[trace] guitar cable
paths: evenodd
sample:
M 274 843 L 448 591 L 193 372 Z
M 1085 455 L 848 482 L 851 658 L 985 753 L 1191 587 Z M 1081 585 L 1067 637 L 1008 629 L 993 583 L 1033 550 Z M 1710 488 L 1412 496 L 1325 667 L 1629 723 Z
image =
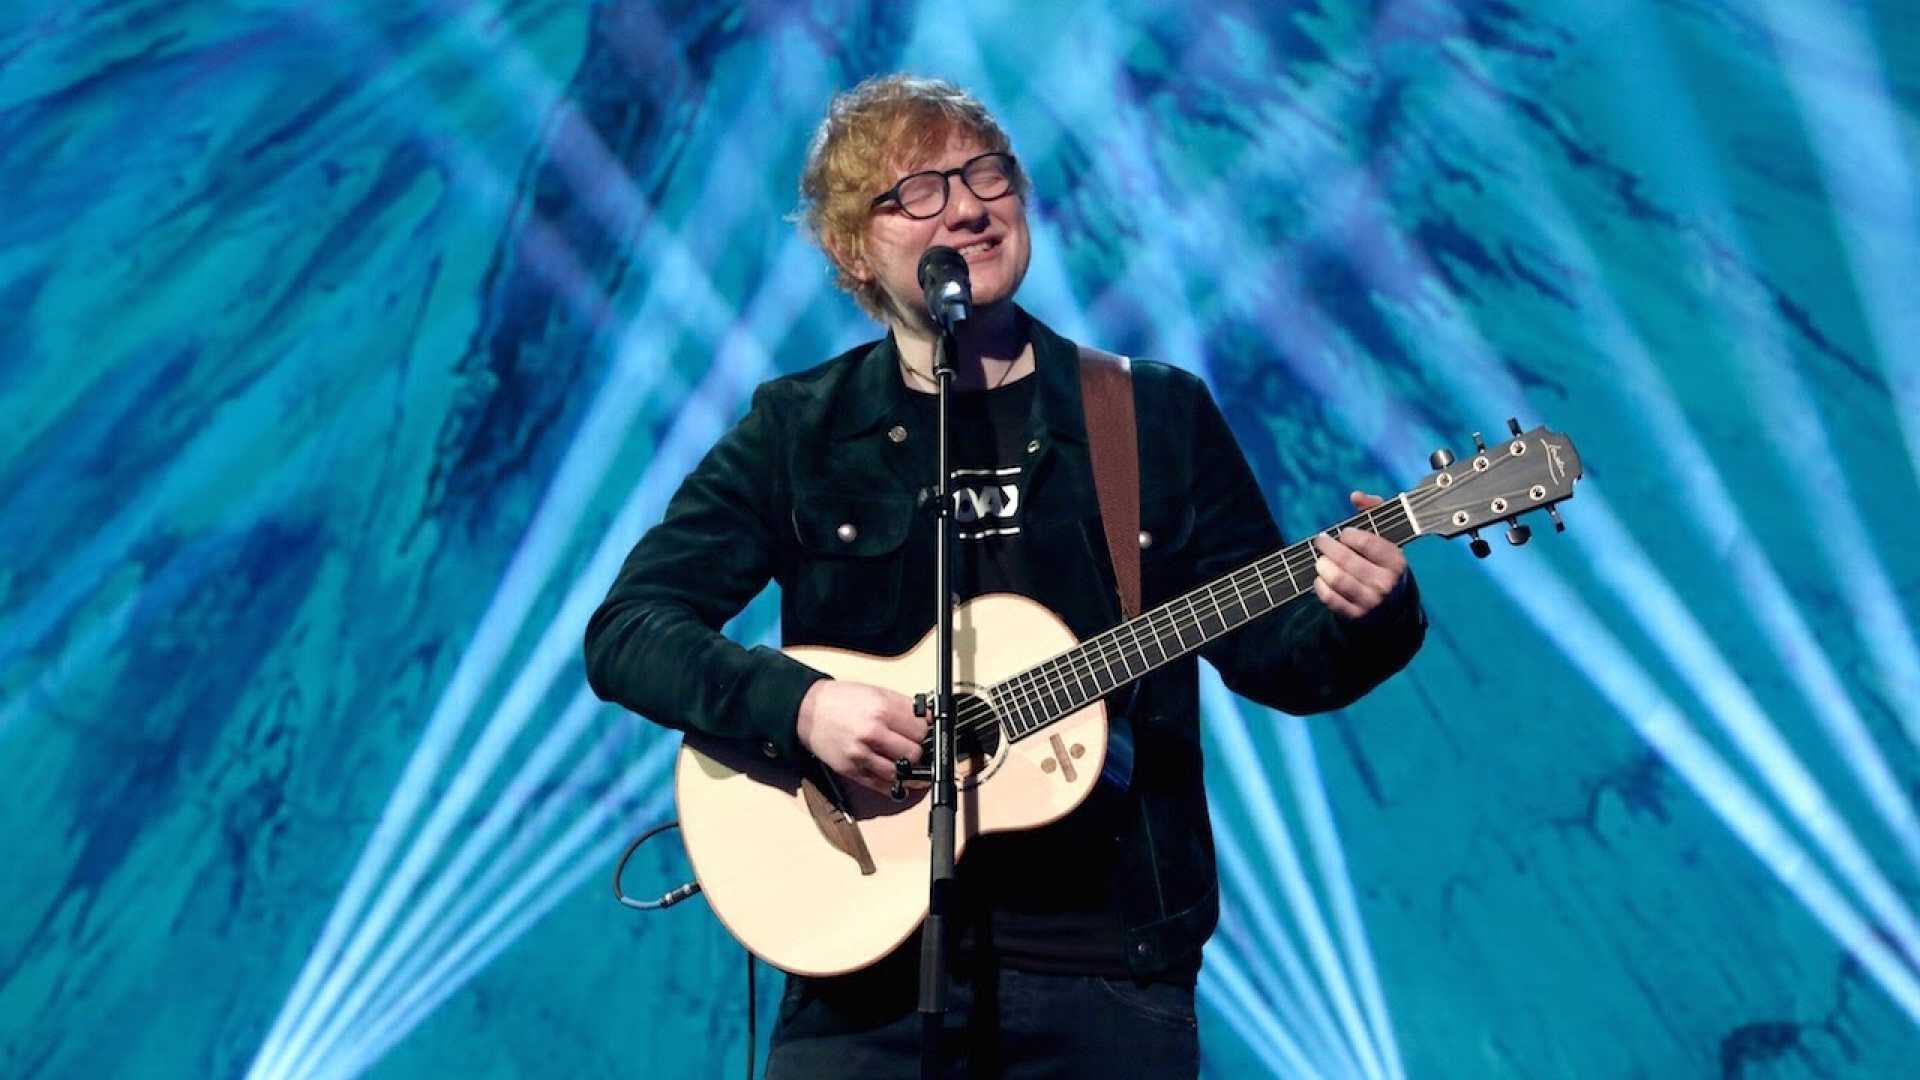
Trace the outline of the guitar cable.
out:
M 672 890 L 653 901 L 641 901 L 627 896 L 624 892 L 621 883 L 624 868 L 631 857 L 642 844 L 663 832 L 680 827 L 677 818 L 644 831 L 628 845 L 618 861 L 614 870 L 612 883 L 615 896 L 619 903 L 636 910 L 647 911 L 663 910 L 676 904 L 699 892 L 701 888 L 697 881 L 690 881 Z
M 632 855 L 645 842 L 662 833 L 679 827 L 679 821 L 675 819 L 650 828 L 634 839 L 620 856 L 612 875 L 612 886 L 616 899 L 624 906 L 641 911 L 659 911 L 675 905 L 701 891 L 698 880 L 687 882 L 652 901 L 637 900 L 625 894 L 622 885 L 623 872 Z M 747 1013 L 746 1080 L 754 1080 L 754 1055 L 757 1042 L 757 1008 L 754 958 L 752 952 L 746 952 Z

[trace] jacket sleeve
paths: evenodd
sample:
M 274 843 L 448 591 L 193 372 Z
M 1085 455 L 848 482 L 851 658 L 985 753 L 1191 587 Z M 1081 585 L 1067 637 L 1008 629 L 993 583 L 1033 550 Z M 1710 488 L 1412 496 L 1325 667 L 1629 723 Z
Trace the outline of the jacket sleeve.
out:
M 1353 703 L 1407 664 L 1424 640 L 1426 620 L 1410 569 L 1382 605 L 1359 620 L 1342 620 L 1311 593 L 1206 647 L 1202 653 L 1218 670 L 1229 689 L 1264 705 L 1297 714 L 1327 711 Z M 1195 521 L 1191 541 L 1196 586 L 1214 580 L 1280 548 L 1284 543 L 1254 476 L 1204 383 L 1195 380 L 1192 413 Z
M 605 599 L 589 620 L 585 641 L 587 679 L 595 693 L 669 727 L 757 743 L 774 755 L 795 760 L 805 754 L 794 729 L 799 703 L 810 685 L 825 675 L 771 648 L 744 648 L 719 632 L 771 579 L 778 531 L 772 489 L 779 414 L 768 388 L 759 389 L 746 416 L 714 446 L 678 489 L 662 518 L 633 548 Z

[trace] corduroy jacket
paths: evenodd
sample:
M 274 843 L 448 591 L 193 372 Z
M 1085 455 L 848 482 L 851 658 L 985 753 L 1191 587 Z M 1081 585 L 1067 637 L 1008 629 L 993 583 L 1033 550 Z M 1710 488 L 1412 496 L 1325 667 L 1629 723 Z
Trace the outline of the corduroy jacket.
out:
M 764 754 L 799 761 L 809 754 L 794 731 L 800 701 L 819 672 L 773 649 L 741 647 L 718 630 L 771 580 L 780 584 L 784 643 L 830 645 L 883 656 L 906 651 L 933 627 L 934 515 L 922 509 L 937 474 L 932 430 L 920 430 L 891 337 L 758 387 L 746 416 L 718 441 L 678 489 L 661 522 L 642 536 L 586 630 L 586 674 L 596 694 L 667 726 L 752 742 Z M 1114 844 L 1129 966 L 1142 978 L 1195 969 L 1218 916 L 1217 876 L 1202 774 L 1196 659 L 1192 655 L 1148 675 L 1126 701 L 1134 733 L 1135 767 Z M 1170 365 L 1136 361 L 1133 372 L 1140 455 L 1143 601 L 1148 608 L 1244 566 L 1283 545 L 1268 504 L 1203 381 Z M 1075 344 L 1029 318 L 1038 381 L 1027 437 L 1022 529 L 1033 566 L 1034 595 L 1083 639 L 1115 625 L 1121 615 L 1091 472 Z M 1410 574 L 1382 606 L 1360 621 L 1343 621 L 1310 595 L 1200 650 L 1229 688 L 1265 705 L 1300 714 L 1347 706 L 1405 665 L 1422 642 L 1426 623 Z

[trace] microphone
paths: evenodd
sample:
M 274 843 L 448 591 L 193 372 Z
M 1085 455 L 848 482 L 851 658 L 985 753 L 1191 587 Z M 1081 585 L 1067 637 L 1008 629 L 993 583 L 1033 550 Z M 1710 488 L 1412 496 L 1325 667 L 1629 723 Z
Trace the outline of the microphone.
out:
M 925 251 L 918 264 L 917 275 L 929 313 L 936 324 L 944 332 L 952 334 L 955 324 L 969 317 L 971 301 L 970 275 L 965 259 L 953 248 L 946 246 L 934 246 Z

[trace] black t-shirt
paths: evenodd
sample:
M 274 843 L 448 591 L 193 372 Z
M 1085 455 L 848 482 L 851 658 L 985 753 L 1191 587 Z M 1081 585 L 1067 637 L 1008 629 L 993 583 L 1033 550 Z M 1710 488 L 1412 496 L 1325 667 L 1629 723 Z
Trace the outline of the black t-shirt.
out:
M 1060 821 L 1029 831 L 985 835 L 970 842 L 956 872 L 959 885 L 958 942 L 964 957 L 1026 971 L 1127 976 L 1120 911 L 1113 892 L 1116 851 L 1114 818 L 1125 799 L 1102 782 L 1076 810 Z M 1023 533 L 1027 430 L 1037 380 L 1030 377 L 989 390 L 954 394 L 952 411 L 954 486 L 954 590 L 963 599 L 998 591 L 1030 596 L 1031 563 Z M 935 430 L 937 398 L 916 394 L 923 430 Z

